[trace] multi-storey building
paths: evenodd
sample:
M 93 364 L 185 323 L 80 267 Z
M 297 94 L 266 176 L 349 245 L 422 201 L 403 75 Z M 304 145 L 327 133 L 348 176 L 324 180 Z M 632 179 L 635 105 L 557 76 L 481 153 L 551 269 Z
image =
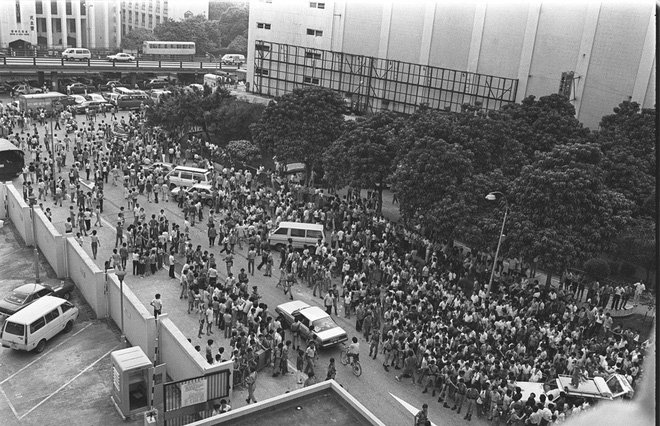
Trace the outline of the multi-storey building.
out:
M 655 106 L 655 3 L 650 1 L 609 2 L 605 1 L 548 2 L 420 1 L 387 0 L 380 2 L 364 0 L 252 0 L 250 4 L 248 52 L 248 80 L 250 91 L 276 97 L 303 85 L 316 85 L 330 88 L 342 94 L 355 110 L 363 112 L 390 110 L 411 113 L 421 104 L 449 111 L 458 111 L 464 103 L 480 105 L 486 110 L 497 109 L 506 103 L 517 102 L 530 95 L 538 97 L 558 92 L 567 95 L 575 107 L 578 119 L 591 128 L 597 127 L 601 118 L 624 100 L 633 100 L 650 109 Z
M 114 50 L 118 48 L 121 42 L 121 28 L 119 20 L 120 0 L 6 0 L 0 2 L 0 48 L 21 50 L 30 47 L 38 47 L 42 49 L 62 49 L 68 47 L 86 47 L 92 49 Z
M 209 6 L 209 0 L 121 0 L 121 14 L 122 24 L 124 35 L 136 28 L 143 28 L 151 30 L 156 26 L 168 19 L 178 20 L 189 17 L 199 15 L 208 16 Z

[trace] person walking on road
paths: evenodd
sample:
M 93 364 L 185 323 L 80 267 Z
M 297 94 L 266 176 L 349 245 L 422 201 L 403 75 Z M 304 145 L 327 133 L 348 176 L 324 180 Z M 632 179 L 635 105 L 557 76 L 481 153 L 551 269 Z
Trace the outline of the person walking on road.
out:
M 94 260 L 98 259 L 97 258 L 97 254 L 99 245 L 99 240 L 96 229 L 92 231 L 91 240 L 91 245 L 93 257 Z

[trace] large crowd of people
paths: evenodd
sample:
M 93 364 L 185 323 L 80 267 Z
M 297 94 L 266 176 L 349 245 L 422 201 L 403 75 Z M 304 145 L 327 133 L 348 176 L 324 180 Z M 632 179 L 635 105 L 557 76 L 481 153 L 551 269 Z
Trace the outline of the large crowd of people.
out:
M 639 336 L 630 330 L 615 329 L 609 309 L 621 309 L 639 288 L 595 283 L 568 271 L 557 288 L 547 289 L 536 280 L 536 260 L 522 261 L 512 257 L 496 259 L 494 282 L 487 297 L 493 254 L 473 251 L 440 241 L 432 241 L 380 215 L 374 194 L 362 198 L 357 190 L 341 196 L 320 190 L 308 191 L 289 181 L 279 165 L 275 171 L 226 168 L 213 170 L 211 202 L 195 191 L 180 191 L 174 200 L 182 210 L 185 219 L 177 225 L 163 211 L 148 218 L 143 205 L 171 199 L 163 168 L 143 168 L 145 162 L 168 160 L 180 165 L 186 161 L 180 145 L 170 143 L 165 134 L 144 127 L 144 109 L 123 118 L 111 113 L 90 118 L 51 145 L 47 128 L 10 106 L 0 106 L 0 122 L 10 141 L 27 152 L 28 160 L 23 175 L 25 197 L 36 196 L 43 207 L 70 205 L 65 232 L 93 236 L 103 211 L 104 185 L 122 186 L 126 204 L 118 214 L 114 250 L 108 266 L 127 269 L 137 276 L 161 273 L 162 266 L 169 266 L 169 279 L 176 279 L 174 262 L 183 264 L 179 278 L 182 301 L 199 320 L 198 338 L 220 329 L 218 339 L 228 339 L 231 350 L 213 353 L 211 339 L 204 352 L 209 363 L 232 360 L 244 380 L 257 366 L 259 352 L 270 349 L 273 375 L 287 374 L 287 360 L 296 358 L 298 369 L 308 378 L 319 377 L 314 342 L 303 342 L 295 328 L 285 331 L 282 319 L 271 315 L 256 286 L 249 286 L 250 277 L 260 271 L 293 299 L 292 285 L 302 286 L 322 300 L 329 313 L 356 320 L 354 326 L 368 344 L 370 357 L 382 360 L 383 374 L 393 374 L 397 380 L 419 386 L 420 392 L 432 394 L 441 406 L 461 413 L 468 422 L 473 415 L 508 424 L 559 424 L 589 407 L 589 401 L 570 398 L 561 389 L 524 399 L 516 382 L 550 382 L 558 375 L 604 377 L 619 372 L 635 387 L 641 375 L 644 352 Z M 299 252 L 290 245 L 277 252 L 268 245 L 268 233 L 282 221 L 321 223 L 327 231 L 327 238 Z M 208 235 L 208 250 L 191 240 L 192 226 Z M 248 271 L 233 266 L 239 254 L 247 259 Z M 80 176 L 93 183 L 91 191 L 79 183 Z M 194 159 L 197 166 L 208 167 L 206 160 Z M 213 252 L 217 244 L 221 248 L 218 258 Z M 74 162 L 66 164 L 70 152 Z

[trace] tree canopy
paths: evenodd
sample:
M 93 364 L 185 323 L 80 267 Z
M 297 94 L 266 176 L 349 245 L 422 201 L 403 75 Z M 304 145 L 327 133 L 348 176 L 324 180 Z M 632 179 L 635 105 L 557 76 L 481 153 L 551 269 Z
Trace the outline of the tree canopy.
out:
M 223 37 L 221 26 L 219 21 L 211 21 L 202 15 L 197 15 L 192 17 L 183 19 L 176 21 L 169 19 L 154 27 L 153 34 L 156 40 L 171 41 L 191 41 L 196 43 L 196 48 L 197 54 L 203 54 L 206 52 L 216 52 L 221 48 Z
M 348 185 L 355 188 L 376 190 L 378 194 L 378 207 L 379 211 L 382 204 L 382 190 L 388 177 L 393 173 L 397 151 L 395 136 L 403 126 L 404 119 L 392 113 L 382 112 L 365 119 L 347 123 L 345 131 L 328 149 L 323 155 L 323 167 L 325 179 L 334 187 L 342 187 Z
M 136 50 L 142 47 L 144 41 L 149 41 L 154 39 L 154 35 L 152 31 L 144 28 L 134 28 L 134 29 L 122 37 L 121 46 L 122 49 L 131 50 Z
M 319 168 L 324 153 L 340 135 L 342 130 L 344 106 L 342 99 L 333 91 L 317 87 L 306 87 L 297 89 L 272 101 L 264 111 L 259 121 L 251 126 L 253 139 L 264 151 L 275 155 L 283 162 L 304 162 L 307 169 L 307 177 L 310 178 L 312 168 Z

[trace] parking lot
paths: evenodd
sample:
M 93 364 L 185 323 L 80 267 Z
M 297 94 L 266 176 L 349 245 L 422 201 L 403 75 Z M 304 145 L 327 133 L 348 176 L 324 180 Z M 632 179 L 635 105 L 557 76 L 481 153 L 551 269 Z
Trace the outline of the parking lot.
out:
M 0 422 L 3 426 L 24 425 L 112 425 L 137 424 L 139 420 L 123 422 L 110 399 L 112 373 L 109 353 L 119 348 L 119 331 L 112 322 L 97 319 L 76 289 L 70 301 L 80 310 L 80 315 L 70 333 L 58 335 L 48 343 L 43 353 L 13 351 L 6 348 L 0 348 Z M 32 249 L 23 246 L 20 237 L 10 224 L 6 223 L 0 231 L 0 298 L 16 287 L 34 280 Z M 40 266 L 41 280 L 47 282 L 58 282 L 45 259 L 41 259 Z

